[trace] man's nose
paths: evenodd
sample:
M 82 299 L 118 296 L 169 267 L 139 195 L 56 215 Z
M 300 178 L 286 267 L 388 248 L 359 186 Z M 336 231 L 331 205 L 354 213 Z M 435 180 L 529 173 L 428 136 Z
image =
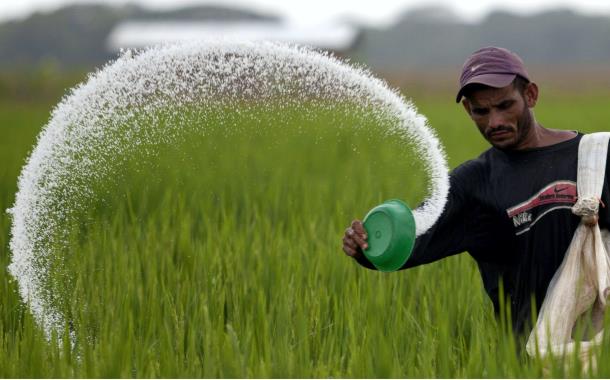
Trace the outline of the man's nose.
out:
M 489 115 L 488 124 L 488 128 L 495 129 L 499 127 L 504 125 L 504 120 L 503 116 L 500 112 L 493 110 L 491 110 Z

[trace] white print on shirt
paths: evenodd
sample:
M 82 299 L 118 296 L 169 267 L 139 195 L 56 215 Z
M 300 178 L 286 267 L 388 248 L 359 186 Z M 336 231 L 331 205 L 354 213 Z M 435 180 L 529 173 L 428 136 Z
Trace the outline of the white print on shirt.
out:
M 532 221 L 532 214 L 526 211 L 519 214 L 513 217 L 513 222 L 515 227 L 519 227 L 521 225 L 525 223 L 528 223 Z
M 506 210 L 509 218 L 511 218 L 514 226 L 516 229 L 515 235 L 520 235 L 528 231 L 543 217 L 552 211 L 560 209 L 570 209 L 577 199 L 577 190 L 575 182 L 566 180 L 559 180 L 551 183 L 547 185 L 530 198 Z

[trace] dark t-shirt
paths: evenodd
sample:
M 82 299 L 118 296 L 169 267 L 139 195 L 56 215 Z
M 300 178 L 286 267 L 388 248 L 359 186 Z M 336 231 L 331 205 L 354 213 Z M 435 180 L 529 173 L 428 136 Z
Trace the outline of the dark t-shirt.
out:
M 477 262 L 486 292 L 492 300 L 495 310 L 499 311 L 499 284 L 502 279 L 505 294 L 511 303 L 514 330 L 520 332 L 530 324 L 532 295 L 539 310 L 551 279 L 561 263 L 580 220 L 570 211 L 577 198 L 576 186 L 578 147 L 582 134 L 575 138 L 550 146 L 519 151 L 507 152 L 492 147 L 476 159 L 465 162 L 450 173 L 450 191 L 445 209 L 438 221 L 428 232 L 417 238 L 413 252 L 403 269 L 425 264 L 462 252 L 468 252 Z M 610 216 L 606 208 L 600 207 L 600 228 L 607 228 L 610 223 Z M 605 176 L 602 200 L 608 206 L 608 175 Z M 371 267 L 369 262 L 361 262 L 364 266 Z

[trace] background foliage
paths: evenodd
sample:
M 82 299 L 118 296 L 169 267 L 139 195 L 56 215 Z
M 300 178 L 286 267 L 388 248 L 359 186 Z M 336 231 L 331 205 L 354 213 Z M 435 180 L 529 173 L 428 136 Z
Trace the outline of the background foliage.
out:
M 464 253 L 437 263 L 397 273 L 379 273 L 359 267 L 341 252 L 341 237 L 347 224 L 384 199 L 399 197 L 413 204 L 420 200 L 426 183 L 412 158 L 398 159 L 405 147 L 373 132 L 375 127 L 331 129 L 323 117 L 307 125 L 296 114 L 291 125 L 274 126 L 272 114 L 260 124 L 245 124 L 242 135 L 224 135 L 221 128 L 209 128 L 209 133 L 160 152 L 155 161 L 127 169 L 130 174 L 107 201 L 92 212 L 85 230 L 74 240 L 66 267 L 71 275 L 63 306 L 79 329 L 75 347 L 47 340 L 18 295 L 16 282 L 8 273 L 10 220 L 4 210 L 12 205 L 20 170 L 52 108 L 73 78 L 59 77 L 49 84 L 33 83 L 41 88 L 40 97 L 30 93 L 26 102 L 6 99 L 0 104 L 0 238 L 0 377 L 541 377 L 544 363 L 526 358 L 521 338 L 511 336 L 502 317 L 496 320 L 486 297 L 474 261 Z M 453 167 L 485 150 L 486 144 L 458 105 L 453 102 L 453 92 L 415 91 L 408 93 L 439 134 Z M 586 90 L 577 92 L 542 92 L 536 115 L 545 127 L 583 131 L 608 130 L 608 97 L 604 92 Z M 565 373 L 562 362 L 551 363 L 551 377 L 580 376 L 578 366 Z M 600 360 L 599 377 L 610 377 L 609 361 Z

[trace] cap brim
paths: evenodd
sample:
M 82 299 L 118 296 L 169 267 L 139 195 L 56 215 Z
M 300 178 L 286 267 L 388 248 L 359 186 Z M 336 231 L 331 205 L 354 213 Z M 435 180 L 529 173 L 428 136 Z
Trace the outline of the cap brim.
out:
M 459 103 L 463 95 L 464 90 L 468 85 L 475 84 L 481 84 L 495 88 L 502 88 L 507 86 L 511 84 L 517 76 L 516 74 L 483 74 L 470 78 L 461 88 L 458 93 L 456 98 L 456 102 Z

